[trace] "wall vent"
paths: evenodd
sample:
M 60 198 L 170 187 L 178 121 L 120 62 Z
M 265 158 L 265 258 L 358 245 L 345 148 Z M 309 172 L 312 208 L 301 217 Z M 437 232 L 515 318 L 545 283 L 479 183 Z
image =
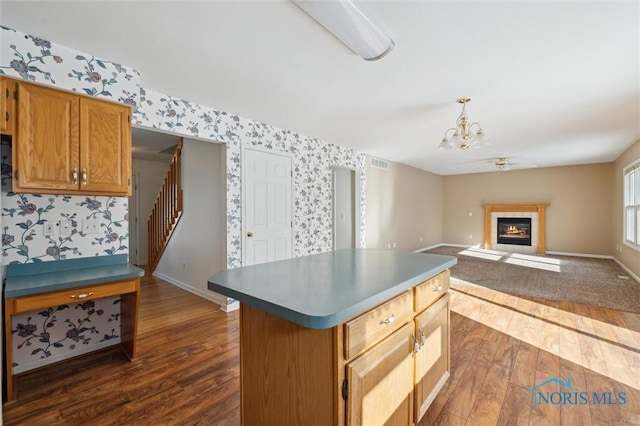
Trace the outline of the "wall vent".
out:
M 370 165 L 375 168 L 386 170 L 390 169 L 389 168 L 389 162 L 387 161 L 372 157 L 370 160 Z

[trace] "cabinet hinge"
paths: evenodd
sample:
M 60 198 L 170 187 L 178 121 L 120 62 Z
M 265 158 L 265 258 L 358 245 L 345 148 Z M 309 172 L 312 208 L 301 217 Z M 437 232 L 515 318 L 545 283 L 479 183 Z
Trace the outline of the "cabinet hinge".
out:
M 8 122 L 10 118 L 10 117 L 8 110 L 5 114 L 5 121 L 7 121 Z
M 15 89 L 13 93 L 14 95 L 14 100 L 16 100 L 17 102 L 18 98 L 18 91 L 16 90 Z
M 19 181 L 19 176 L 18 171 L 17 169 L 14 173 L 15 179 Z
M 128 119 L 129 124 L 131 121 L 131 117 L 129 114 L 128 117 L 127 116 Z
M 344 379 L 342 385 L 342 396 L 343 400 L 347 400 L 348 398 L 348 383 L 346 379 Z

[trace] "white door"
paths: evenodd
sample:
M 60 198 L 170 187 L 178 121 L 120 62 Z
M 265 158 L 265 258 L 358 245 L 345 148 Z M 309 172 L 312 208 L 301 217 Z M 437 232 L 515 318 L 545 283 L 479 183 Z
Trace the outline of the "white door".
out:
M 290 258 L 293 254 L 292 247 L 292 159 L 289 155 L 246 149 L 243 152 L 243 243 L 243 266 Z

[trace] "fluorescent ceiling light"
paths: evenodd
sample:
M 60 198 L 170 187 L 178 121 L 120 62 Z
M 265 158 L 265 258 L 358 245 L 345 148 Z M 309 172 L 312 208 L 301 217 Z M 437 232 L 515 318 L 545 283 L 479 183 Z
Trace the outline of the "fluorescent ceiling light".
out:
M 291 0 L 335 36 L 355 53 L 364 59 L 371 61 L 380 59 L 390 52 L 394 46 L 393 40 L 387 35 L 368 17 L 358 7 L 352 0 Z

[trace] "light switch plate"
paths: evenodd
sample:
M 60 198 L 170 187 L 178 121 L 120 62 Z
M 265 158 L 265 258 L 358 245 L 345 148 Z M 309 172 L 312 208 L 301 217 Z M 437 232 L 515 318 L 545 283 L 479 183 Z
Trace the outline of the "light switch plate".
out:
M 86 234 L 96 234 L 100 233 L 100 223 L 99 219 L 85 219 L 83 222 L 83 233 Z

